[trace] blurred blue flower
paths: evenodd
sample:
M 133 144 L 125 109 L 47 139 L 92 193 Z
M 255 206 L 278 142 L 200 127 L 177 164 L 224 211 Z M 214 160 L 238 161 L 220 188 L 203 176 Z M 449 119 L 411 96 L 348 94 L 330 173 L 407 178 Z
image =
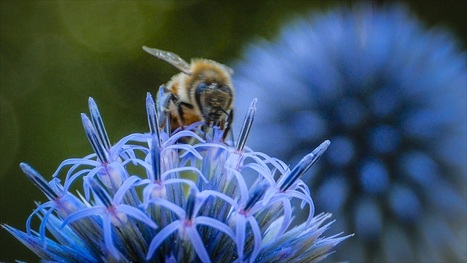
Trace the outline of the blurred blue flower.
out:
M 38 205 L 26 222 L 26 233 L 7 225 L 1 225 L 45 262 L 278 262 L 283 260 L 297 262 L 317 262 L 329 255 L 337 244 L 349 237 L 339 234 L 328 237 L 322 236 L 332 222 L 326 223 L 331 214 L 314 215 L 314 205 L 307 186 L 300 179 L 327 149 L 330 143 L 326 141 L 304 157 L 292 171 L 284 162 L 244 147 L 256 110 L 256 99 L 251 105 L 235 146 L 229 146 L 222 141 L 222 131 L 214 128 L 207 134 L 202 134 L 197 123 L 170 136 L 164 131 L 159 129 L 156 106 L 149 93 L 146 102 L 150 132 L 130 134 L 112 146 L 94 100 L 89 99 L 90 117 L 82 113 L 83 127 L 95 153 L 82 158 L 67 159 L 59 167 L 49 182 L 29 165 L 22 162 L 20 166 L 28 177 L 46 196 L 48 201 Z M 295 212 L 303 210 L 308 213 L 305 221 L 297 222 Z M 38 230 L 32 230 L 33 219 L 39 219 L 40 223 Z M 180 143 L 181 138 L 191 138 L 192 144 Z M 84 193 L 73 194 L 70 188 L 81 189 Z M 62 175 L 65 179 L 63 185 L 59 182 Z
M 412 262 L 467 261 L 466 192 L 467 178 L 467 96 L 466 55 L 449 33 L 441 29 L 426 30 L 403 6 L 396 5 L 380 7 L 358 4 L 351 8 L 338 8 L 323 14 L 315 13 L 285 26 L 274 42 L 260 41 L 245 50 L 245 59 L 235 66 L 234 84 L 237 90 L 237 107 L 240 113 L 251 98 L 257 97 L 262 107 L 258 115 L 259 125 L 255 126 L 250 137 L 250 146 L 293 163 L 324 135 L 330 135 L 333 146 L 320 163 L 310 179 L 305 179 L 317 203 L 317 211 L 330 211 L 347 220 L 338 222 L 338 229 L 356 233 L 355 242 L 346 243 L 336 254 L 335 260 L 379 262 L 407 261 Z

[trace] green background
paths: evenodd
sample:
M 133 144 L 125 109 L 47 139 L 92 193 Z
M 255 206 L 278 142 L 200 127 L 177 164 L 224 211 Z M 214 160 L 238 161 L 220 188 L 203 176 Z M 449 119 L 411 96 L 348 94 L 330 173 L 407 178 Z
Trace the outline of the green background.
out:
M 1 0 L 0 5 L 0 104 L 0 222 L 25 230 L 26 219 L 35 207 L 34 201 L 45 201 L 45 197 L 23 174 L 18 166 L 19 162 L 28 162 L 49 180 L 61 161 L 73 157 L 81 157 L 93 152 L 81 126 L 80 112 L 88 112 L 87 103 L 89 97 L 93 97 L 98 104 L 112 143 L 130 133 L 146 131 L 145 97 L 148 90 L 154 94 L 158 86 L 166 82 L 177 70 L 147 54 L 141 49 L 142 45 L 173 51 L 189 61 L 190 57 L 205 57 L 230 65 L 241 59 L 242 50 L 250 43 L 261 38 L 273 41 L 281 26 L 297 16 L 339 5 L 351 5 L 353 1 L 298 1 L 127 1 L 123 2 L 105 1 L 9 1 Z M 429 26 L 438 25 L 448 28 L 461 40 L 465 50 L 466 36 L 465 1 L 406 1 L 414 13 Z M 15 259 L 36 262 L 37 257 L 1 228 L 0 233 L 0 261 L 11 262 Z

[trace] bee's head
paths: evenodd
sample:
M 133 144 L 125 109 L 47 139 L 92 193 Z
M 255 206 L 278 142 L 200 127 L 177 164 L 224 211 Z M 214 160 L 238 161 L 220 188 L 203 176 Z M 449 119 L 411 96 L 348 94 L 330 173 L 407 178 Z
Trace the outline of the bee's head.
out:
M 211 123 L 218 124 L 224 117 L 228 112 L 231 106 L 233 98 L 233 89 L 227 84 L 201 82 L 196 86 L 195 95 L 195 99 L 201 113 L 203 117 L 207 123 Z

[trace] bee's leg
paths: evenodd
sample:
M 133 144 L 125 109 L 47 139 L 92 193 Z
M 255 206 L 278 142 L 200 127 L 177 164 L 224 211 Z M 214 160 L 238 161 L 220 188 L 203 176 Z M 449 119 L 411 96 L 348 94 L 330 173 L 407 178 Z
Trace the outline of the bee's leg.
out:
M 177 110 L 177 112 L 179 116 L 179 123 L 181 128 L 184 129 L 184 127 L 186 123 L 186 121 L 184 117 L 184 113 L 182 107 L 183 106 L 179 103 L 176 104 Z
M 177 105 L 177 112 L 179 116 L 179 123 L 181 128 L 184 129 L 186 124 L 186 120 L 184 116 L 184 115 L 183 107 L 187 107 L 187 108 L 191 109 L 195 108 L 191 104 L 177 100 L 176 107 Z
M 178 118 L 176 118 L 179 126 L 180 127 L 183 129 L 186 122 L 184 117 L 184 113 L 182 107 L 182 102 L 180 102 L 178 98 L 175 94 L 171 93 L 170 94 L 170 103 L 172 103 L 177 112 Z M 173 127 L 174 127 L 172 122 L 172 125 L 169 125 Z M 172 120 L 171 119 L 169 123 L 171 123 Z M 174 130 L 170 131 L 173 132 L 173 131 Z M 173 112 L 172 113 L 173 115 Z M 169 115 L 170 117 L 170 114 Z
M 225 126 L 224 131 L 222 138 L 223 143 L 224 142 L 226 138 L 229 133 L 230 131 L 231 136 L 232 143 L 234 141 L 233 134 L 231 131 L 233 118 L 234 116 L 234 111 L 232 108 L 229 113 L 225 113 L 228 115 Z
M 201 129 L 204 134 L 204 139 L 206 139 L 209 131 L 210 131 L 210 128 L 206 122 L 205 124 L 201 125 Z

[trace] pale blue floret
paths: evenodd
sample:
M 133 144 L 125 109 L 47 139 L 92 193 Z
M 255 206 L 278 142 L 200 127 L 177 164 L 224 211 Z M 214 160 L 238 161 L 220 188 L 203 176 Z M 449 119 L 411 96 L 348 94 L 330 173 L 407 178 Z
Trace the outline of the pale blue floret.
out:
M 92 98 L 89 98 L 89 107 L 93 126 L 94 126 L 96 131 L 100 142 L 106 150 L 110 149 L 111 145 L 110 140 L 105 129 L 105 127 L 99 111 L 95 102 Z

